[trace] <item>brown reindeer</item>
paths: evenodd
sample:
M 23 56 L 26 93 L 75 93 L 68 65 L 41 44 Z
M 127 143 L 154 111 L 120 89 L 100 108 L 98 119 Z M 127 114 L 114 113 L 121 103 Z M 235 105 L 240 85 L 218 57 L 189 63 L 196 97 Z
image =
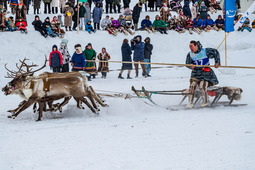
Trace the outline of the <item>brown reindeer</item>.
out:
M 100 105 L 104 107 L 106 106 L 95 93 L 92 87 L 88 86 L 86 77 L 85 76 L 85 72 L 58 73 L 43 73 L 38 76 L 33 76 L 34 73 L 40 70 L 45 67 L 47 61 L 45 57 L 45 62 L 44 66 L 39 69 L 32 71 L 31 67 L 38 66 L 36 65 L 28 65 L 24 62 L 28 59 L 21 60 L 21 66 L 16 65 L 19 71 L 15 72 L 10 70 L 5 67 L 8 71 L 8 78 L 12 78 L 14 79 L 10 82 L 1 90 L 5 92 L 5 95 L 16 94 L 20 95 L 24 100 L 17 109 L 11 110 L 13 114 L 8 118 L 16 118 L 19 114 L 30 106 L 35 103 L 39 103 L 39 112 L 38 121 L 41 120 L 42 114 L 45 109 L 46 103 L 49 103 L 51 109 L 52 103 L 57 100 L 64 98 L 65 99 L 62 103 L 57 106 L 58 110 L 62 111 L 62 107 L 73 97 L 77 102 L 77 106 L 82 109 L 81 102 L 85 103 L 91 110 L 93 112 L 97 114 L 99 110 L 94 100 L 95 99 Z M 93 108 L 85 98 L 86 97 L 92 102 Z M 28 70 L 24 71 L 23 67 L 26 67 Z

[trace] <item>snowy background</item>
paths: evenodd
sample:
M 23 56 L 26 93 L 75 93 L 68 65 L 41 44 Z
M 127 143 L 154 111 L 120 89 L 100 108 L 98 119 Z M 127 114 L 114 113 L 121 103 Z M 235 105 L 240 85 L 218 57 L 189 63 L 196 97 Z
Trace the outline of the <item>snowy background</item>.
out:
M 242 100 L 234 103 L 247 103 L 247 107 L 227 107 L 207 108 L 196 110 L 170 111 L 157 107 L 147 105 L 137 98 L 128 99 L 110 98 L 105 98 L 108 108 L 101 108 L 99 116 L 95 116 L 88 108 L 82 110 L 76 109 L 76 104 L 72 99 L 64 109 L 62 113 L 44 113 L 43 117 L 41 122 L 35 122 L 37 115 L 32 112 L 32 108 L 25 110 L 14 120 L 6 118 L 10 114 L 6 111 L 14 108 L 23 100 L 17 96 L 5 96 L 0 92 L 0 170 L 54 170 L 58 169 L 67 170 L 156 170 L 185 169 L 198 170 L 212 169 L 250 170 L 254 169 L 255 155 L 255 114 L 254 90 L 255 74 L 254 70 L 244 69 L 228 69 L 220 68 L 214 70 L 220 82 L 219 86 L 231 86 L 240 87 L 244 90 Z M 0 65 L 0 86 L 4 87 L 10 79 L 4 78 L 6 71 L 3 66 L 8 63 L 7 67 L 14 70 L 19 59 L 28 58 L 33 62 L 42 65 L 44 61 L 44 56 L 49 54 L 53 45 L 61 42 L 60 38 L 43 38 L 39 32 L 35 32 L 31 24 L 35 16 L 31 14 L 28 17 L 28 34 L 24 35 L 19 32 L 8 32 L 0 33 L 1 42 Z M 132 80 L 121 80 L 117 78 L 119 71 L 113 71 L 109 73 L 106 79 L 101 79 L 99 74 L 95 80 L 88 83 L 98 92 L 102 90 L 132 94 L 131 85 L 140 90 L 142 85 L 149 90 L 177 90 L 188 88 L 191 71 L 184 67 L 153 69 L 150 78 L 142 78 L 140 69 L 140 78 L 134 78 L 135 72 L 131 74 Z M 188 45 L 191 40 L 199 40 L 206 47 L 218 48 L 226 33 L 213 31 L 199 35 L 195 33 L 191 35 L 187 32 L 183 34 L 168 30 L 168 35 L 162 35 L 158 33 L 152 34 L 140 31 L 135 35 L 142 35 L 143 39 L 149 36 L 154 47 L 152 58 L 152 62 L 178 63 L 183 64 L 189 51 Z M 124 38 L 132 39 L 134 37 L 121 34 L 114 37 L 103 31 L 91 35 L 83 31 L 78 34 L 74 32 L 67 32 L 65 38 L 69 40 L 68 46 L 71 55 L 74 51 L 73 46 L 79 42 L 83 48 L 90 42 L 97 53 L 101 52 L 101 48 L 105 46 L 113 61 L 121 61 L 121 45 Z M 232 32 L 227 39 L 228 65 L 254 66 L 255 34 L 254 30 L 250 32 Z M 154 100 L 162 106 L 169 106 L 179 104 L 181 96 L 155 96 Z M 222 65 L 225 65 L 224 45 L 219 48 Z M 150 14 L 152 21 L 157 13 L 142 12 L 140 20 Z M 110 63 L 110 69 L 115 70 L 121 68 L 121 64 Z M 47 15 L 41 14 L 40 17 L 43 21 Z M 50 71 L 49 66 L 42 71 Z M 217 15 L 213 14 L 211 18 L 216 19 Z M 251 22 L 255 17 L 254 15 L 250 18 Z M 126 78 L 126 72 L 122 75 Z M 136 3 L 132 1 L 131 6 Z

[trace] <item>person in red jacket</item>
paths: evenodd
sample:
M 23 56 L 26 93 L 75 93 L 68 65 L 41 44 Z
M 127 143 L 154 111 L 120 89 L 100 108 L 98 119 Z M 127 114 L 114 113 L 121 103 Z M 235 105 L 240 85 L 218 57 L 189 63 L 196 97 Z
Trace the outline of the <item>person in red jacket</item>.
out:
M 18 31 L 22 31 L 20 32 L 23 33 L 27 34 L 27 27 L 26 29 L 27 24 L 24 20 L 20 19 L 16 22 L 17 29 L 18 27 Z
M 63 59 L 61 53 L 58 51 L 57 46 L 58 45 L 53 45 L 52 49 L 52 53 L 51 51 L 49 58 L 49 64 L 52 71 L 53 69 L 53 72 L 60 72 L 60 68 L 63 67 Z

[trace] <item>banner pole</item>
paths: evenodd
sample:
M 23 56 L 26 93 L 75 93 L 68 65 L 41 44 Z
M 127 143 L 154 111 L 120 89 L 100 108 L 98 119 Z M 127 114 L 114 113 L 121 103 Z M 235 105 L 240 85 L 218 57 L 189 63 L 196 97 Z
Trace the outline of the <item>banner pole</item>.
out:
M 227 33 L 225 31 L 225 66 L 227 66 L 227 41 L 226 36 L 227 38 Z

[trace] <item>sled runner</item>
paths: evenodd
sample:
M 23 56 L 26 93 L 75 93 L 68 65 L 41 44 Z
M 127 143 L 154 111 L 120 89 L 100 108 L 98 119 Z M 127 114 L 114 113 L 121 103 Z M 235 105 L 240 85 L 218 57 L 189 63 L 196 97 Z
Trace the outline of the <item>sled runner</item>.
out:
M 226 86 L 224 87 L 213 86 L 209 88 L 207 92 L 209 96 L 213 98 L 211 103 L 207 106 L 205 107 L 215 107 L 222 106 L 226 107 L 231 106 L 235 107 L 240 106 L 245 106 L 248 104 L 233 104 L 234 99 L 235 100 L 240 100 L 241 96 L 242 90 L 241 88 L 231 87 Z M 168 110 L 174 110 L 187 109 L 183 103 L 187 97 L 191 94 L 188 89 L 179 90 L 165 91 L 152 91 L 146 90 L 143 86 L 141 90 L 136 90 L 132 85 L 132 91 L 141 99 L 146 99 L 150 102 L 150 106 L 152 104 L 159 107 L 162 107 L 158 104 L 152 99 L 152 95 L 156 94 L 161 95 L 179 95 L 183 96 L 183 97 L 179 105 L 175 106 L 165 107 L 162 108 L 164 108 Z M 197 107 L 196 104 L 201 100 L 202 96 L 202 92 L 198 89 L 194 92 L 195 101 L 194 103 L 195 107 L 193 108 L 203 108 L 201 107 Z M 220 101 L 220 99 L 225 95 L 226 95 L 228 99 L 228 101 Z M 146 104 L 148 103 L 144 101 Z

